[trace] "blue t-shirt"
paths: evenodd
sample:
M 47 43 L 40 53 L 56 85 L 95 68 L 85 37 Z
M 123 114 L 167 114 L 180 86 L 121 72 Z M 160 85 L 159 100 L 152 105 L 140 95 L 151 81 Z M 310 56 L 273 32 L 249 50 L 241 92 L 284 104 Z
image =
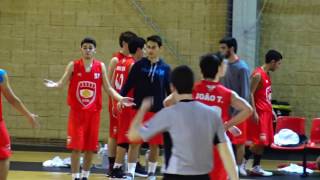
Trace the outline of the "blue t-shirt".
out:
M 120 94 L 125 97 L 129 91 L 133 89 L 135 108 L 140 108 L 143 98 L 150 96 L 154 98 L 153 105 L 150 111 L 153 112 L 157 112 L 163 108 L 163 101 L 170 93 L 170 66 L 168 65 L 161 59 L 157 62 L 153 64 L 147 58 L 143 58 L 136 62 L 133 66 L 128 76 L 127 80 L 122 88 Z
M 4 80 L 4 77 L 6 73 L 6 71 L 2 69 L 0 69 L 0 82 L 1 84 Z

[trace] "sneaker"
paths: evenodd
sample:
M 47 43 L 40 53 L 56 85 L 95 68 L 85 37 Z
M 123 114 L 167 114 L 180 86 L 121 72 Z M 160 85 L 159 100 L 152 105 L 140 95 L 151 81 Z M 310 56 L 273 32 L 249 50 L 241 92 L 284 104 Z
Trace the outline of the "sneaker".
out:
M 126 180 L 134 180 L 134 178 L 132 174 L 131 173 L 127 173 L 126 176 Z
M 148 174 L 144 167 L 138 162 L 137 163 L 135 171 L 135 175 L 141 177 L 148 177 Z
M 271 172 L 263 170 L 260 166 L 254 166 L 251 171 L 251 174 L 258 176 L 271 176 L 274 174 Z
M 73 180 L 80 180 L 80 178 L 76 178 Z
M 112 169 L 114 168 L 109 167 L 106 174 L 106 177 L 111 177 Z
M 246 169 L 246 164 L 242 163 L 242 164 L 238 166 L 238 170 L 240 175 L 243 176 L 247 176 L 248 175 Z
M 122 167 L 116 167 L 118 168 L 113 168 L 113 170 L 111 172 L 109 177 L 112 178 L 120 179 L 124 179 L 126 177 L 124 171 L 123 172 Z
M 156 176 L 155 173 L 148 173 L 148 177 L 147 180 L 156 180 Z
M 87 180 L 89 179 L 84 177 L 80 180 Z

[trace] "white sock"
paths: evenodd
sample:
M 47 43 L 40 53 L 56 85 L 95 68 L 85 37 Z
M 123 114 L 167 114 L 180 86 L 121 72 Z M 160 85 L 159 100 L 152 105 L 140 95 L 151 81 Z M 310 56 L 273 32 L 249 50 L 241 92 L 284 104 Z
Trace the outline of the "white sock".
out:
M 128 163 L 128 173 L 132 174 L 134 178 L 134 176 L 136 167 L 136 163 Z
M 157 166 L 157 162 L 152 163 L 154 162 L 148 162 L 148 173 L 155 173 Z
M 118 168 L 122 167 L 122 164 L 118 163 L 114 163 L 113 169 L 114 168 Z
M 82 170 L 81 177 L 82 178 L 88 178 L 90 174 L 90 171 L 86 171 Z
M 79 178 L 80 180 L 80 173 L 72 173 L 72 180 L 75 180 L 73 179 Z

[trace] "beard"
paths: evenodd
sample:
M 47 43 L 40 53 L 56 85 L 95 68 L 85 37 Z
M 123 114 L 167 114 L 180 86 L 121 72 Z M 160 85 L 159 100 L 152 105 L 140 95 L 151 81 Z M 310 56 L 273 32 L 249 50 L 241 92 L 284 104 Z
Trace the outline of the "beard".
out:
M 231 55 L 230 50 L 227 50 L 224 55 L 226 59 L 229 59 Z

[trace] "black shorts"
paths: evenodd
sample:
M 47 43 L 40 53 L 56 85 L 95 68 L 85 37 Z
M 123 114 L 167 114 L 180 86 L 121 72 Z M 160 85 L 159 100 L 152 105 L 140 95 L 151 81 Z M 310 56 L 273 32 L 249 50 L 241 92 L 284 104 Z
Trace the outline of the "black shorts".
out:
M 210 180 L 210 178 L 208 174 L 200 175 L 185 175 L 169 174 L 164 174 L 163 176 L 163 180 Z

